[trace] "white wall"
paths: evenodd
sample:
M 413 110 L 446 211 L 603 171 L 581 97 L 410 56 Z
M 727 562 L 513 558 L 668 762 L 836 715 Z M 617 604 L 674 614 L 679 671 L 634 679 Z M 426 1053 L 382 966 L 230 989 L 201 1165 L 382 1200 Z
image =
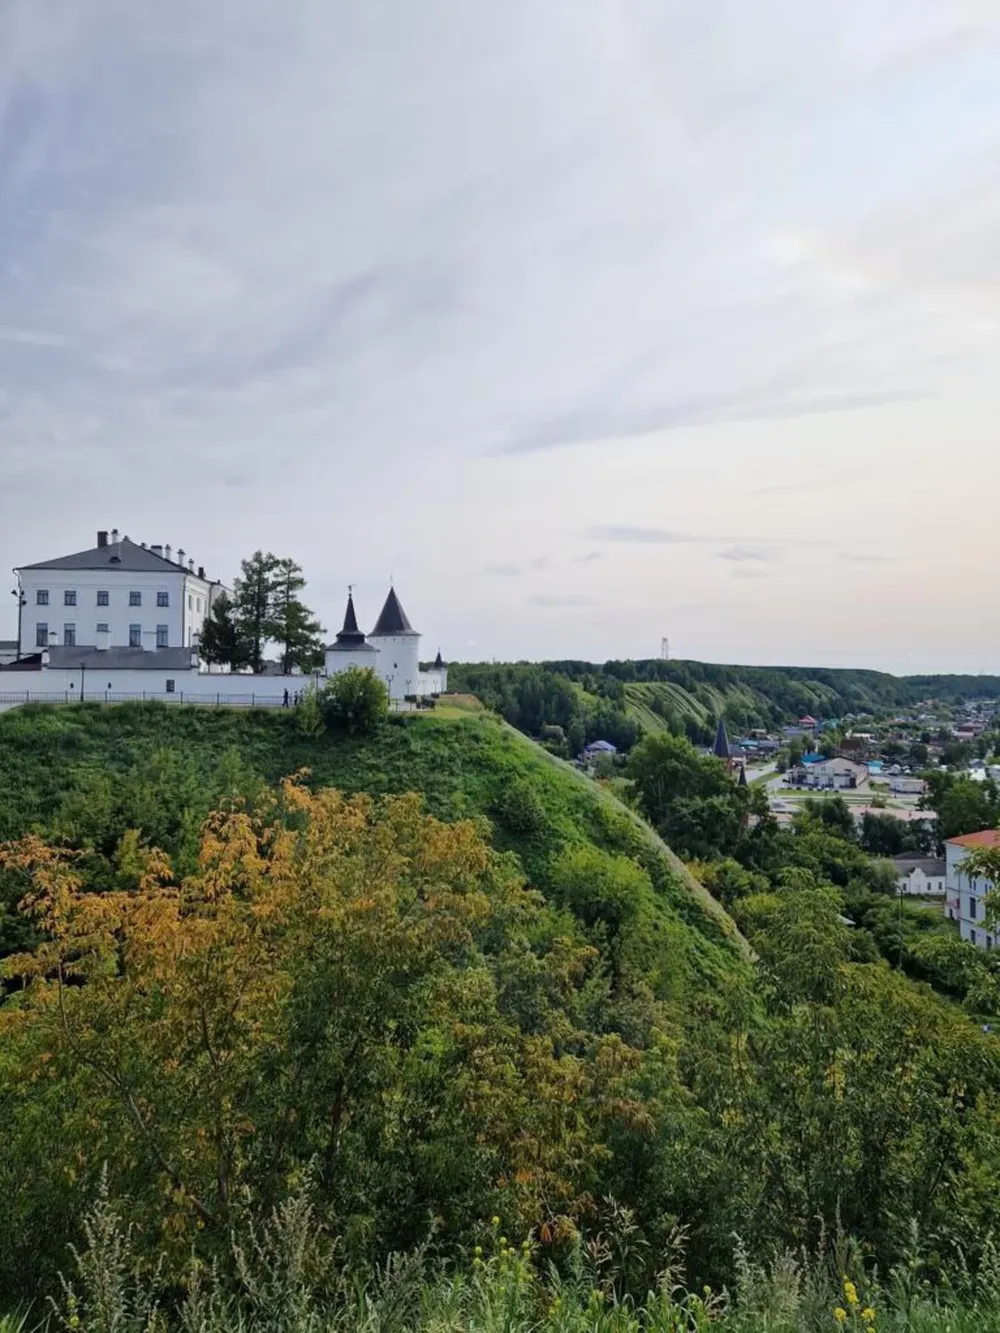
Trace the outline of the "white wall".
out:
M 112 670 L 103 672 L 89 665 L 83 674 L 79 669 L 49 669 L 32 672 L 7 672 L 0 674 L 0 699 L 28 694 L 30 699 L 52 696 L 52 701 L 80 699 L 82 689 L 84 699 L 98 701 L 110 695 L 169 700 L 171 696 L 215 702 L 219 699 L 233 699 L 281 702 L 285 688 L 292 695 L 309 687 L 313 676 L 259 676 L 236 674 L 217 674 L 192 670 Z M 173 690 L 167 689 L 172 680 Z
M 350 650 L 327 651 L 325 655 L 325 671 L 328 676 L 333 676 L 350 668 L 369 669 L 375 670 L 377 675 L 378 658 L 375 650 L 363 647 L 358 649 Z
M 40 622 L 48 625 L 49 645 L 63 645 L 65 624 L 75 624 L 77 646 L 129 646 L 131 625 L 140 625 L 143 649 L 152 650 L 157 646 L 157 627 L 167 625 L 168 647 L 190 647 L 194 633 L 199 634 L 212 602 L 222 589 L 178 566 L 164 564 L 163 571 L 137 573 L 110 568 L 74 571 L 45 569 L 21 571 L 21 583 L 24 599 L 21 616 L 21 655 L 36 651 L 36 627 Z M 98 637 L 97 624 L 109 625 L 107 642 Z M 97 605 L 97 592 L 108 592 L 108 606 Z M 132 592 L 140 594 L 141 606 L 129 605 Z M 76 605 L 65 605 L 66 592 L 75 593 Z M 37 603 L 40 590 L 48 593 L 48 605 Z M 157 606 L 158 594 L 167 595 L 168 607 Z
M 1000 933 L 995 929 L 987 930 L 985 925 L 983 900 L 990 887 L 983 879 L 972 879 L 962 873 L 962 864 L 968 855 L 969 848 L 946 843 L 946 859 L 947 871 L 946 880 L 948 895 L 957 899 L 959 905 L 958 916 L 961 938 L 972 942 L 978 947 L 988 949 L 996 947 L 1000 939 Z
M 920 866 L 912 871 L 909 875 L 900 877 L 898 881 L 898 887 L 901 893 L 916 896 L 944 896 L 946 892 L 946 876 L 928 876 Z
M 419 686 L 419 650 L 420 636 L 415 634 L 394 636 L 369 636 L 368 642 L 377 650 L 376 672 L 387 685 L 391 699 L 401 699 L 408 694 L 417 694 Z

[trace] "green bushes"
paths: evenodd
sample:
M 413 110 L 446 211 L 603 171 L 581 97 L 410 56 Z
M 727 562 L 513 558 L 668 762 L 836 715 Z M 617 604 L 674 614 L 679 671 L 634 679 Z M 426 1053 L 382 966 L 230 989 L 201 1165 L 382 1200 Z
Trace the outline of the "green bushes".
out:
M 320 703 L 327 725 L 355 737 L 372 736 L 388 713 L 388 696 L 385 686 L 370 668 L 363 669 L 352 667 L 331 677 L 322 693 Z

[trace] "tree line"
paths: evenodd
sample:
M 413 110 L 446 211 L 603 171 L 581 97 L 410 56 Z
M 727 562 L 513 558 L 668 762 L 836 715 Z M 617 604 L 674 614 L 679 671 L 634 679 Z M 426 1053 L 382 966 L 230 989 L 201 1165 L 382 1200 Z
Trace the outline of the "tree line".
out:
M 202 630 L 199 653 L 207 663 L 260 674 L 264 670 L 266 650 L 272 645 L 277 649 L 282 674 L 289 674 L 294 668 L 307 673 L 322 665 L 324 653 L 323 628 L 299 596 L 306 583 L 300 567 L 293 559 L 259 551 L 241 562 L 241 574 L 234 582 L 232 598 L 223 592 L 215 600 Z

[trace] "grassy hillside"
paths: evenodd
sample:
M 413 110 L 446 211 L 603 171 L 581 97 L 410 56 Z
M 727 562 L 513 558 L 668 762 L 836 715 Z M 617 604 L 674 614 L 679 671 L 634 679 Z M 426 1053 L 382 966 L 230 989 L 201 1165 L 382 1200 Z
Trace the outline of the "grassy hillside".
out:
M 786 667 L 758 667 L 653 659 L 591 663 L 573 660 L 510 664 L 457 664 L 449 670 L 453 688 L 468 690 L 526 734 L 541 735 L 545 726 L 559 726 L 567 735 L 570 747 L 600 737 L 613 741 L 621 749 L 630 749 L 638 729 L 682 731 L 697 743 L 710 740 L 720 715 L 735 729 L 779 726 L 807 713 L 824 718 L 907 710 L 928 699 L 951 703 L 966 698 L 1000 698 L 1000 676 L 924 676 L 900 677 L 869 670 Z
M 617 800 L 492 716 L 456 708 L 391 720 L 372 741 L 302 736 L 293 713 L 257 711 L 174 709 L 152 704 L 105 708 L 83 704 L 70 709 L 33 707 L 0 715 L 0 842 L 35 828 L 55 830 L 82 842 L 137 826 L 151 842 L 171 847 L 223 795 L 309 768 L 314 783 L 379 794 L 416 790 L 424 794 L 429 812 L 447 819 L 480 814 L 490 819 L 496 846 L 516 853 L 532 886 L 550 893 L 552 862 L 567 845 L 586 843 L 636 858 L 649 873 L 655 893 L 659 960 L 653 968 L 661 991 L 674 992 L 689 977 L 707 980 L 730 966 L 744 946 L 729 918 L 647 826 Z

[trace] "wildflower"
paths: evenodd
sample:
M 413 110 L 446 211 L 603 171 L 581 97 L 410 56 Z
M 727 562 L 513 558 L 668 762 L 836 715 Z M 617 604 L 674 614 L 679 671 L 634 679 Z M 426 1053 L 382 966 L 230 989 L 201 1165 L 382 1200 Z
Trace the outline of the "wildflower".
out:
M 482 1246 L 477 1245 L 474 1250 L 475 1257 L 482 1257 Z
M 870 1324 L 874 1322 L 876 1315 L 875 1309 L 869 1306 L 865 1308 L 861 1311 L 861 1319 L 866 1324 Z
M 855 1285 L 845 1276 L 843 1286 L 845 1297 L 849 1305 L 853 1308 L 857 1307 L 859 1300 Z
M 500 1218 L 495 1215 L 491 1219 L 491 1225 L 494 1229 L 499 1227 L 500 1223 Z
M 835 1318 L 839 1324 L 844 1324 L 847 1319 L 847 1311 L 842 1307 L 836 1307 L 833 1312 Z

